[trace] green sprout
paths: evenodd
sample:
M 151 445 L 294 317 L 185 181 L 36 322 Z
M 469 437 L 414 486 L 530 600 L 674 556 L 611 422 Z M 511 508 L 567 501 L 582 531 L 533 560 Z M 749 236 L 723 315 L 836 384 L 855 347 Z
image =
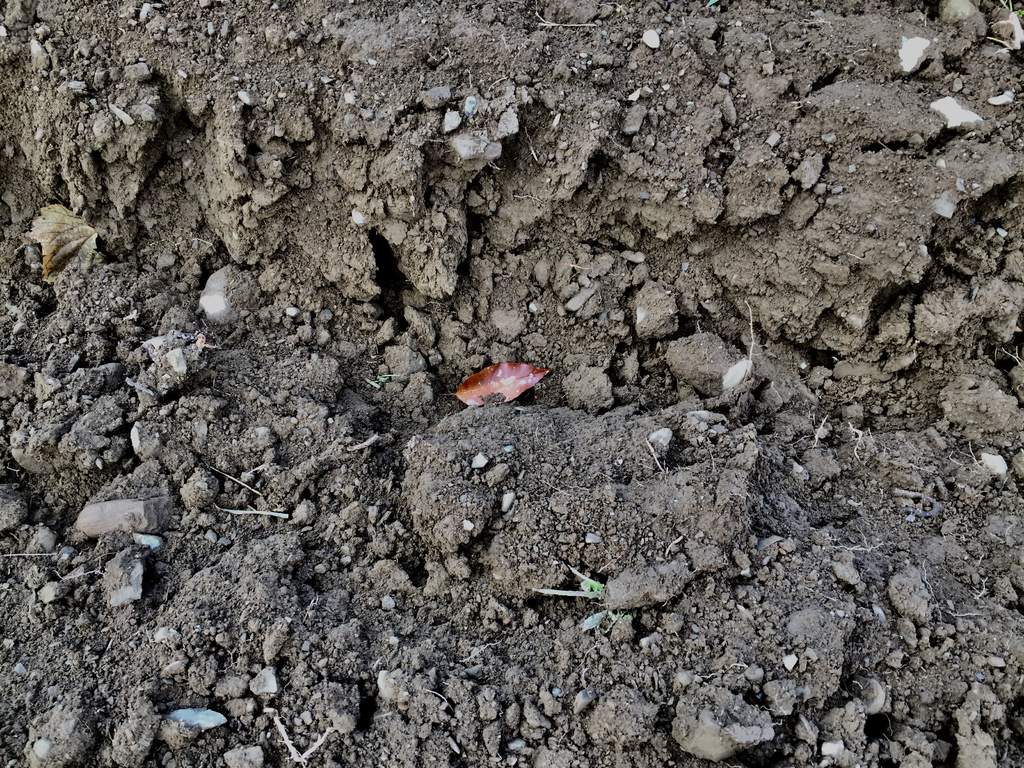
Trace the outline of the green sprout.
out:
M 533 588 L 535 592 L 548 596 L 578 598 L 590 600 L 598 600 L 605 597 L 605 585 L 573 568 L 568 566 L 571 571 L 579 580 L 579 590 L 570 590 L 543 588 Z M 604 623 L 606 618 L 610 620 L 609 630 L 619 621 L 625 619 L 632 619 L 631 614 L 605 609 L 588 615 L 581 624 L 581 630 L 590 631 L 598 628 Z

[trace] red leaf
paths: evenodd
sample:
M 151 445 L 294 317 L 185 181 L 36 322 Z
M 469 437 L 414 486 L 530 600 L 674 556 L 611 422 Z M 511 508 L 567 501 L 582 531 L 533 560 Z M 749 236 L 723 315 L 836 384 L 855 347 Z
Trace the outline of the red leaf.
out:
M 536 386 L 550 369 L 536 367 L 527 363 L 504 362 L 489 366 L 473 374 L 464 380 L 455 393 L 456 397 L 466 404 L 473 406 L 481 406 L 488 402 L 507 402 L 513 400 L 527 390 Z

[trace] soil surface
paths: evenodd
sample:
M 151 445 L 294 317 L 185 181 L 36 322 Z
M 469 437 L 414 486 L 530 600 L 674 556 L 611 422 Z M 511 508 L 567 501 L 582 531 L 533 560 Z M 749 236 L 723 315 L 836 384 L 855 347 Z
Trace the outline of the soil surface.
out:
M 5 0 L 0 40 L 0 767 L 523 766 L 538 768 L 789 766 L 993 768 L 1024 765 L 1024 335 L 1024 118 L 1013 97 L 1024 93 L 1024 60 L 1009 11 L 991 1 L 720 0 L 716 2 L 256 0 Z M 517 401 L 467 409 L 452 395 L 464 376 L 497 361 L 524 361 L 553 371 Z M 46 205 L 63 204 L 97 230 L 97 254 L 66 250 L 46 277 L 32 221 Z

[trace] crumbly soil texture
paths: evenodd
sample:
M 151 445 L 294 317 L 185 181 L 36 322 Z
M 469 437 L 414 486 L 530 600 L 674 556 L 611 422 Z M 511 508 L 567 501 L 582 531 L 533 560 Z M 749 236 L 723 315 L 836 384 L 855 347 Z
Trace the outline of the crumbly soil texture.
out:
M 1012 12 L 993 1 L 633 0 L 259 0 L 5 0 L 0 40 L 0 766 L 213 768 L 403 766 L 987 768 L 1024 765 L 1024 332 L 1024 119 L 1024 59 Z M 552 369 L 517 401 L 466 408 L 453 394 L 466 375 L 503 360 Z M 82 218 L 55 239 L 32 222 L 52 204 Z

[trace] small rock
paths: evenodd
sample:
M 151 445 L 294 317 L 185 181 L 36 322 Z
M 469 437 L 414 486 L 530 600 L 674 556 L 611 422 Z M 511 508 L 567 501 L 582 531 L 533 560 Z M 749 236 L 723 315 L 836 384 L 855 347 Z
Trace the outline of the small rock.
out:
M 0 362 L 0 398 L 6 398 L 18 395 L 24 388 L 28 381 L 28 371 L 24 368 L 8 363 Z
M 1013 470 L 1018 480 L 1024 480 L 1024 450 L 1020 450 L 1013 458 L 1012 463 Z
M 660 48 L 660 35 L 655 29 L 649 29 L 644 31 L 642 38 L 642 43 L 652 50 L 656 50 Z
M 500 158 L 502 151 L 502 145 L 498 142 L 491 141 L 486 133 L 477 131 L 458 134 L 450 139 L 450 145 L 462 163 L 482 162 L 490 162 Z
M 977 8 L 971 0 L 941 0 L 939 7 L 940 19 L 945 22 L 950 23 L 955 23 L 964 20 L 979 12 Z
M 931 43 L 928 39 L 920 37 L 901 37 L 901 43 L 899 54 L 901 70 L 906 74 L 910 74 L 916 71 L 920 66 L 925 57 L 925 52 Z
M 774 148 L 780 143 L 782 139 L 782 135 L 777 131 L 772 130 L 766 138 L 765 142 L 769 147 Z
M 14 484 L 0 485 L 0 534 L 15 529 L 28 519 L 28 506 L 15 485 Z
M 929 106 L 932 110 L 939 113 L 946 120 L 946 127 L 950 129 L 967 128 L 972 128 L 984 122 L 981 116 L 963 107 L 952 97 L 945 97 L 932 102 Z
M 771 717 L 768 713 L 747 703 L 739 696 L 721 688 L 704 688 L 691 695 L 681 697 L 677 705 L 671 733 L 683 751 L 701 759 L 720 762 L 756 745 L 771 741 L 775 735 Z
M 798 662 L 798 657 L 794 654 L 788 654 L 783 657 L 782 661 L 783 665 L 787 671 L 791 671 L 797 666 Z
M 584 688 L 579 691 L 574 698 L 573 703 L 573 710 L 574 714 L 579 715 L 592 705 L 597 697 L 596 691 L 592 688 Z
M 43 604 L 50 604 L 59 600 L 70 591 L 71 585 L 67 582 L 62 581 L 60 582 L 49 582 L 43 585 L 37 592 L 37 597 Z
M 640 130 L 647 114 L 647 108 L 642 104 L 638 103 L 631 106 L 626 112 L 621 127 L 622 133 L 628 136 L 636 135 Z
M 982 452 L 979 456 L 980 463 L 992 474 L 1001 477 L 1006 475 L 1008 470 L 1008 465 L 1004 458 L 1000 455 L 986 452 Z
M 656 451 L 663 452 L 667 451 L 674 436 L 671 429 L 663 427 L 653 431 L 648 435 L 647 440 Z
M 459 128 L 462 123 L 462 118 L 458 111 L 449 110 L 445 114 L 443 120 L 442 129 L 444 133 L 451 133 Z
M 825 757 L 837 757 L 845 750 L 845 746 L 842 740 L 824 742 L 821 746 L 821 754 Z
M 665 354 L 669 368 L 678 382 L 688 384 L 699 393 L 705 396 L 716 396 L 722 393 L 724 375 L 739 362 L 742 362 L 740 354 L 715 334 L 703 332 L 670 343 Z
M 510 107 L 503 112 L 499 118 L 496 131 L 496 138 L 501 139 L 517 134 L 519 130 L 519 122 L 517 113 L 514 107 Z
M 135 120 L 125 110 L 114 104 L 110 104 L 109 107 L 111 113 L 124 125 L 129 127 L 135 125 Z
M 254 695 L 261 696 L 271 696 L 277 693 L 279 689 L 275 668 L 271 666 L 267 666 L 260 671 L 249 683 L 249 689 Z
M 96 537 L 115 531 L 153 533 L 161 533 L 168 523 L 171 501 L 164 496 L 145 500 L 133 499 L 117 499 L 90 504 L 83 508 L 76 521 L 75 527 L 87 537 Z
M 55 532 L 45 525 L 41 525 L 36 528 L 27 547 L 27 552 L 38 553 L 52 553 L 56 547 L 57 538 Z
M 421 104 L 427 109 L 438 109 L 446 105 L 452 99 L 452 92 L 450 87 L 446 86 L 436 86 L 420 93 L 419 99 Z
M 501 511 L 504 513 L 510 511 L 515 500 L 516 496 L 515 491 L 508 491 L 503 494 L 501 502 Z
M 368 222 L 366 215 L 357 209 L 353 209 L 351 212 L 351 219 L 353 223 L 357 226 L 363 226 Z
M 1001 93 L 988 99 L 987 101 L 990 105 L 997 106 L 1004 106 L 1012 104 L 1015 99 L 1015 93 L 1011 90 L 1006 90 Z
M 125 66 L 123 71 L 126 78 L 131 81 L 140 82 L 148 81 L 151 77 L 152 73 L 150 66 L 145 61 Z
M 832 562 L 832 571 L 838 581 L 851 587 L 856 588 L 861 584 L 861 579 L 858 571 L 852 560 L 842 560 L 838 559 Z
M 482 453 L 477 453 L 473 458 L 471 462 L 471 469 L 482 469 L 488 464 L 489 460 L 487 456 Z
M 595 295 L 597 291 L 597 286 L 592 286 L 581 290 L 569 299 L 564 305 L 567 312 L 575 313 L 582 309 L 589 299 Z
M 110 607 L 117 607 L 141 599 L 144 568 L 142 560 L 135 556 L 132 549 L 125 549 L 113 557 L 106 565 L 104 573 L 103 583 Z
M 236 315 L 227 294 L 227 284 L 228 270 L 226 266 L 216 271 L 209 276 L 200 297 L 199 303 L 200 307 L 208 321 L 215 324 L 224 324 L 233 321 Z
M 30 59 L 32 68 L 38 71 L 48 69 L 50 64 L 50 58 L 37 39 L 30 40 Z
M 253 95 L 248 90 L 239 90 L 237 93 L 237 98 L 246 106 L 251 107 L 255 105 L 256 101 Z
M 797 168 L 792 172 L 791 177 L 800 184 L 803 190 L 809 190 L 817 184 L 824 166 L 824 159 L 822 155 L 812 153 L 805 156 Z
M 678 313 L 675 300 L 671 293 L 658 281 L 648 280 L 637 294 L 635 301 L 635 329 L 638 336 L 643 339 L 656 339 L 668 337 L 678 330 Z
M 231 750 L 223 754 L 223 759 L 227 768 L 263 768 L 265 759 L 263 749 L 259 746 L 250 746 L 246 747 L 240 747 Z

